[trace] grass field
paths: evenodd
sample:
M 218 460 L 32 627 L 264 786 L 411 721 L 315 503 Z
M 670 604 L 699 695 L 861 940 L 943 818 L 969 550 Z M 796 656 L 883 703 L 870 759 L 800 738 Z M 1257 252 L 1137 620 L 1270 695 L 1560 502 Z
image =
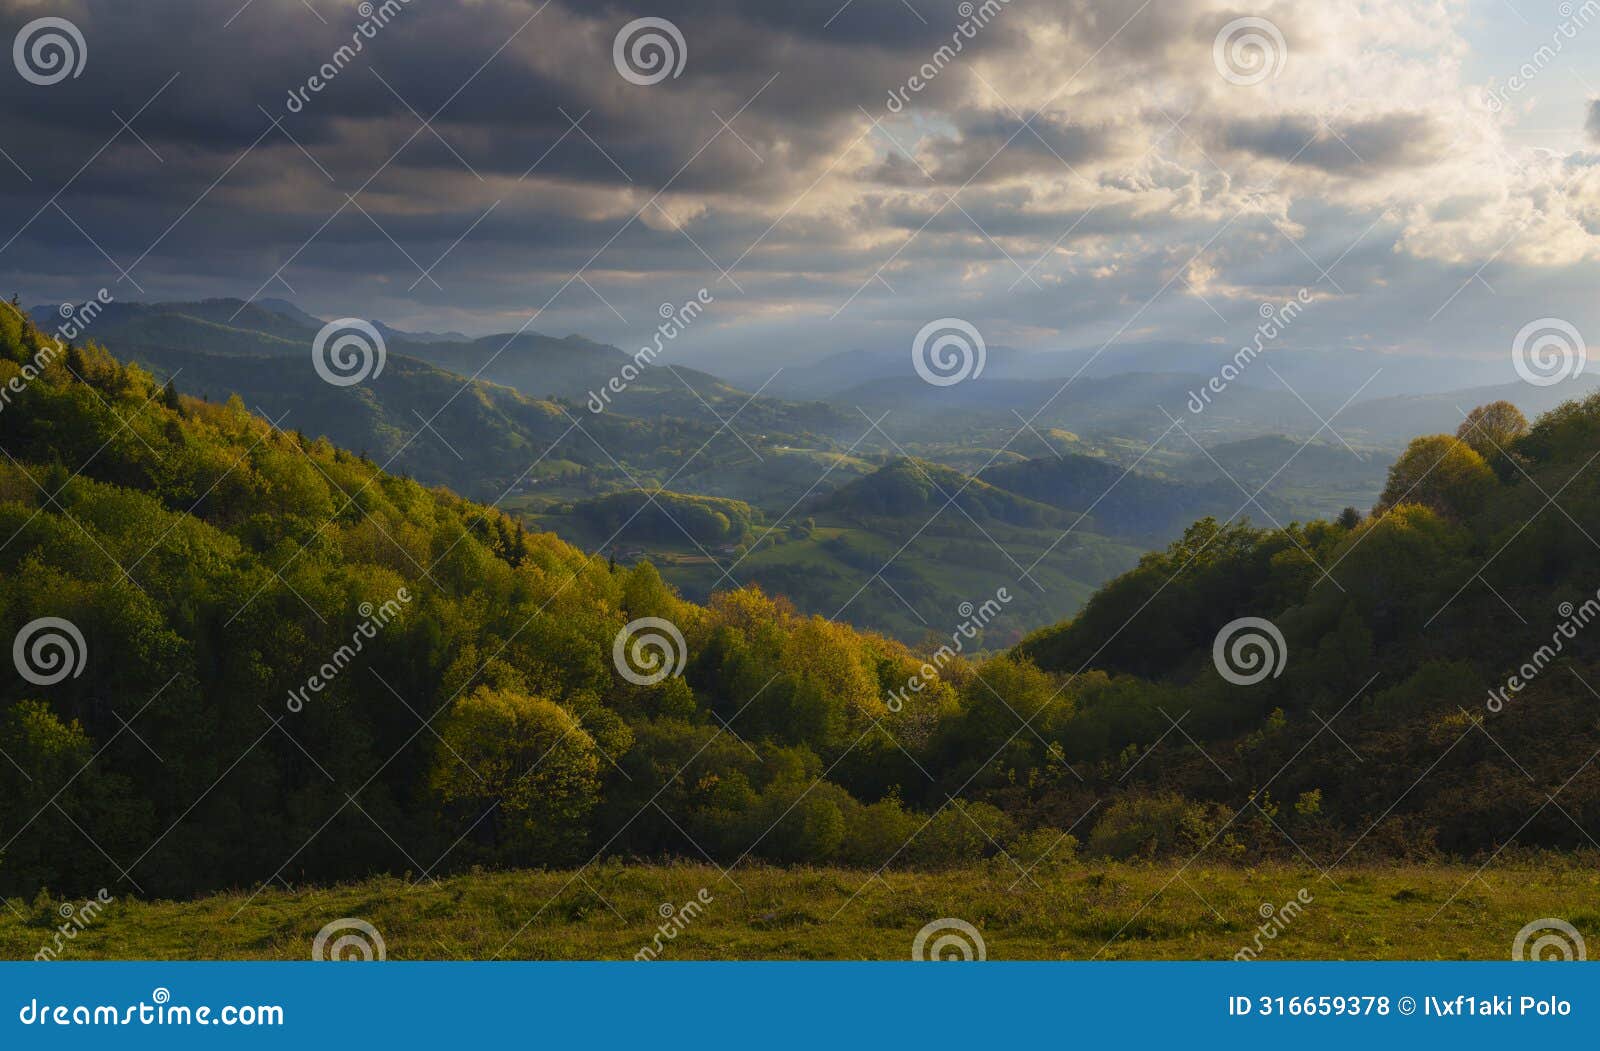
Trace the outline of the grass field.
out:
M 391 959 L 630 959 L 665 929 L 683 929 L 660 939 L 659 959 L 909 959 L 918 930 L 947 916 L 965 920 L 980 931 L 989 959 L 1227 959 L 1256 943 L 1264 925 L 1276 935 L 1260 938 L 1259 959 L 1508 959 L 1518 929 L 1545 917 L 1563 918 L 1590 939 L 1600 938 L 1600 869 L 1591 856 L 1536 863 L 1497 861 L 1480 873 L 1468 865 L 1352 867 L 1323 878 L 1313 869 L 1069 863 L 1033 871 L 1037 887 L 1006 862 L 935 874 L 814 869 L 742 868 L 726 877 L 707 865 L 595 865 L 580 873 L 532 871 L 465 875 L 414 886 L 395 878 L 327 888 L 235 893 L 186 902 L 113 901 L 64 944 L 59 959 L 307 959 L 316 933 L 331 921 L 354 916 L 374 925 Z M 0 917 L 0 957 L 32 959 L 62 925 L 60 901 L 12 902 Z M 680 918 L 664 919 L 669 904 Z

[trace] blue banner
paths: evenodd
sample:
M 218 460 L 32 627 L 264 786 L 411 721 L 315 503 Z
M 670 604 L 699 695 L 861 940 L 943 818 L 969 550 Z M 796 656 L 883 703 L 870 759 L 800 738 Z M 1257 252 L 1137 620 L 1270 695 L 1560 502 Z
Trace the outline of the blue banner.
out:
M 1507 1038 L 1530 1042 L 1594 1039 L 1597 973 L 1584 966 L 1519 963 L 930 963 L 251 963 L 0 963 L 0 1041 L 6 1048 L 65 1046 L 281 1046 L 291 1040 L 416 1047 L 424 1042 L 507 1037 L 523 1046 L 785 1047 L 888 1047 L 931 1042 L 943 1047 L 981 1047 L 1026 1038 L 1053 1046 L 1108 1039 L 1140 1047 L 1266 1039 L 1305 1048 L 1418 1045 L 1446 1039 L 1452 1048 L 1505 1047 Z

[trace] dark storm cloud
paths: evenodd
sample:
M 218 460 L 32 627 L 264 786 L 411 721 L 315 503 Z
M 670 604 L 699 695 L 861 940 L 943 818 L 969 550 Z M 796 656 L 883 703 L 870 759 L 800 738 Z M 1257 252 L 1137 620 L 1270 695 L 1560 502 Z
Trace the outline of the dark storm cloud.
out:
M 450 178 L 467 166 L 486 179 L 533 174 L 598 187 L 709 193 L 784 195 L 807 165 L 836 145 L 864 102 L 875 102 L 931 43 L 950 32 L 921 26 L 910 13 L 846 12 L 827 29 L 821 5 L 667 4 L 650 10 L 679 20 L 693 56 L 691 75 L 647 88 L 625 83 L 611 64 L 613 27 L 637 13 L 625 7 L 553 6 L 529 23 L 537 5 L 509 0 L 404 5 L 325 88 L 307 93 L 305 85 L 351 38 L 349 10 L 323 25 L 297 3 L 255 0 L 228 26 L 218 5 L 197 0 L 162 0 L 134 5 L 94 0 L 78 18 L 94 57 L 84 77 L 45 89 L 19 85 L 27 102 L 5 115 L 12 135 L 35 144 L 27 170 L 39 184 L 61 184 L 119 128 L 113 109 L 128 118 L 175 74 L 179 75 L 134 122 L 137 133 L 161 156 L 158 169 L 140 163 L 126 132 L 75 187 L 158 207 L 196 192 L 256 141 L 275 169 L 320 164 L 335 176 L 334 203 L 387 164 L 381 179 L 402 179 L 409 170 Z M 228 177 L 234 188 L 252 178 L 253 157 Z M 16 22 L 22 5 L 6 2 L 0 6 Z M 274 117 L 284 125 L 261 138 Z
M 25 277 L 30 259 L 80 252 L 84 270 L 106 270 L 102 250 L 124 266 L 173 274 L 201 259 L 205 275 L 263 279 L 315 233 L 312 255 L 338 261 L 348 245 L 367 246 L 372 260 L 396 256 L 391 239 L 430 261 L 498 198 L 494 219 L 473 232 L 475 246 L 518 240 L 528 257 L 569 271 L 616 231 L 626 214 L 620 207 L 576 209 L 550 186 L 649 191 L 676 177 L 674 190 L 716 192 L 783 183 L 784 152 L 826 131 L 786 129 L 783 105 L 800 120 L 811 120 L 816 104 L 797 83 L 787 104 L 775 91 L 733 116 L 767 78 L 756 73 L 695 88 L 676 81 L 652 91 L 624 83 L 611 64 L 609 34 L 566 22 L 566 66 L 528 19 L 538 8 L 522 3 L 404 5 L 321 90 L 290 97 L 351 41 L 352 11 L 331 12 L 328 27 L 298 4 L 255 0 L 230 26 L 216 4 L 168 1 L 144 4 L 92 3 L 74 14 L 91 50 L 84 77 L 45 87 L 8 83 L 22 98 L 6 109 L 0 140 L 23 169 L 0 177 L 0 240 L 10 240 L 0 266 Z M 635 223 L 617 237 L 616 251 L 636 249 L 645 223 Z M 720 131 L 713 109 L 734 121 L 744 143 Z M 16 24 L 27 11 L 5 2 L 6 23 Z M 541 17 L 551 24 L 564 14 L 554 7 Z M 675 234 L 650 236 L 688 248 Z M 770 170 L 744 145 L 775 162 Z M 697 163 L 678 171 L 698 147 Z
M 1286 116 L 1236 119 L 1218 129 L 1217 138 L 1227 148 L 1337 174 L 1353 174 L 1423 166 L 1441 160 L 1442 137 L 1427 116 L 1421 114 L 1397 113 L 1378 117 L 1330 123 L 1314 116 Z
M 1307 115 L 1319 94 L 1237 89 L 1215 75 L 1210 41 L 1230 15 L 1198 0 L 990 0 L 965 19 L 958 0 L 653 0 L 637 3 L 523 0 L 390 0 L 386 22 L 355 54 L 337 58 L 360 20 L 354 0 L 299 0 L 59 0 L 89 44 L 84 75 L 45 87 L 1 76 L 0 146 L 22 170 L 0 158 L 0 277 L 32 300 L 73 297 L 107 284 L 121 297 L 293 296 L 309 309 L 477 332 L 514 329 L 539 311 L 538 329 L 631 341 L 640 322 L 661 302 L 715 286 L 719 310 L 697 335 L 793 322 L 793 338 L 816 352 L 867 334 L 956 309 L 1032 339 L 1061 326 L 1123 322 L 1153 293 L 1170 290 L 1139 323 L 1207 323 L 1215 316 L 1173 279 L 1189 263 L 1217 270 L 1216 302 L 1309 266 L 1263 216 L 1224 226 L 1241 204 L 1227 172 L 1255 158 L 1288 163 L 1273 210 L 1314 227 L 1296 235 L 1319 259 L 1334 260 L 1376 216 L 1364 202 L 1307 203 L 1334 184 L 1373 186 L 1446 156 L 1450 134 L 1422 99 L 1384 99 L 1380 82 L 1366 92 L 1394 110 Z M 683 76 L 646 87 L 626 81 L 612 63 L 619 28 L 643 15 L 672 20 L 688 45 Z M 1290 42 L 1290 74 L 1319 69 L 1323 9 L 1281 0 L 1270 7 Z M 1505 237 L 1468 221 L 1511 196 L 1467 178 L 1448 211 L 1495 248 Z M 1351 288 L 1384 280 L 1366 260 L 1392 259 L 1395 232 L 1384 224 L 1341 265 Z M 42 10 L 33 0 L 0 0 L 0 41 Z M 342 65 L 319 91 L 306 82 L 335 60 Z
M 872 177 L 885 184 L 905 186 L 994 182 L 1036 173 L 1065 178 L 1077 165 L 1111 156 L 1117 150 L 1117 139 L 1111 128 L 1083 125 L 1047 115 L 1035 115 L 1031 119 L 987 113 L 969 113 L 952 117 L 957 129 L 953 134 L 933 136 L 915 148 L 896 135 L 892 152 Z
M 523 270 L 569 272 L 615 234 L 599 265 L 645 268 L 671 255 L 698 255 L 655 208 L 618 232 L 629 213 L 660 188 L 782 210 L 857 136 L 862 115 L 950 40 L 961 19 L 957 3 L 888 4 L 675 2 L 643 6 L 557 3 L 535 18 L 536 4 L 514 0 L 404 4 L 323 89 L 308 93 L 304 85 L 351 40 L 352 4 L 331 10 L 326 25 L 293 0 L 261 0 L 228 12 L 202 0 L 156 0 L 138 5 L 92 0 L 74 14 L 92 49 L 85 77 L 48 88 L 23 88 L 27 105 L 8 109 L 6 138 L 27 141 L 26 166 L 34 181 L 0 183 L 0 200 L 28 252 L 76 246 L 90 268 L 101 268 L 101 250 L 124 265 L 173 275 L 200 258 L 207 278 L 265 279 L 290 255 L 303 265 L 352 264 L 351 250 L 385 262 L 408 253 L 430 261 L 497 199 L 492 218 L 473 233 L 474 258 L 522 248 Z M 1107 131 L 1040 115 L 1024 129 L 1018 116 L 966 111 L 930 143 L 930 174 L 941 184 L 1054 173 L 1112 150 Z M 1110 34 L 1127 19 L 1109 4 L 1015 6 L 996 2 L 980 13 L 987 25 L 961 42 L 963 58 L 1006 51 L 1046 21 L 1085 35 Z M 618 77 L 610 56 L 615 27 L 642 14 L 671 18 L 689 43 L 690 75 L 647 88 Z M 714 258 L 738 257 L 766 228 L 748 217 L 699 215 L 684 228 Z M 912 187 L 928 178 L 892 146 L 874 136 L 881 160 L 867 179 Z M 933 115 L 965 89 L 951 74 L 918 94 L 913 111 Z M 812 224 L 812 238 L 835 238 L 833 266 L 848 265 L 847 229 Z M 627 206 L 574 201 L 560 189 L 626 194 Z M 1130 43 L 1174 35 L 1165 19 L 1131 29 Z M 71 186 L 51 205 L 44 186 Z M 1015 222 L 997 210 L 988 220 L 1003 228 Z M 0 2 L 15 22 L 23 5 Z M 115 112 L 135 123 L 123 132 Z M 766 247 L 789 244 L 781 232 Z

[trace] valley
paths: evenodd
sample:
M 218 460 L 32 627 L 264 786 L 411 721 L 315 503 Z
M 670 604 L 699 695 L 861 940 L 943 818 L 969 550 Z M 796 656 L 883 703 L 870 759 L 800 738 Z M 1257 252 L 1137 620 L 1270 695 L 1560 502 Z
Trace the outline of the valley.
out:
M 1392 440 L 1366 438 L 1349 447 L 1323 434 L 1258 433 L 1264 422 L 1288 423 L 1288 409 L 1255 391 L 1238 400 L 1257 406 L 1238 419 L 1204 421 L 1204 439 L 1157 422 L 1155 403 L 1196 377 L 1130 374 L 1080 380 L 1036 423 L 1025 422 L 1017 381 L 1000 381 L 951 407 L 940 404 L 944 390 L 884 378 L 815 400 L 750 393 L 699 370 L 663 363 L 646 369 L 595 413 L 592 396 L 630 364 L 628 354 L 577 336 L 554 338 L 531 332 L 471 339 L 458 333 L 409 333 L 375 321 L 387 351 L 383 370 L 355 386 L 332 386 L 304 367 L 322 321 L 281 300 L 109 305 L 90 334 L 192 394 L 219 403 L 231 398 L 282 428 L 358 451 L 379 466 L 498 505 L 534 529 L 547 529 L 624 566 L 647 559 L 688 596 L 703 602 L 715 591 L 754 583 L 800 608 L 910 641 L 947 633 L 962 607 L 993 593 L 992 574 L 1010 575 L 1015 602 L 985 641 L 998 647 L 1075 612 L 1094 589 L 1203 515 L 1273 524 L 1371 506 L 1396 448 Z M 779 372 L 766 387 L 804 395 L 824 386 L 821 372 L 788 384 Z M 631 493 L 650 493 L 616 516 L 602 509 Z

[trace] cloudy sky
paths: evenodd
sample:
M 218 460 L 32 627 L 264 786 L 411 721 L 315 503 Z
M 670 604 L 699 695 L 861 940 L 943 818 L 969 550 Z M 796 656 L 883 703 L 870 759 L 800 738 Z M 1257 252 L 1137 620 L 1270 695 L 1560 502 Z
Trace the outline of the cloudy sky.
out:
M 904 347 L 929 319 L 959 315 L 993 344 L 1044 350 L 1171 340 L 1236 344 L 1254 329 L 1260 305 L 1308 289 L 1315 303 L 1293 332 L 1295 344 L 1347 353 L 1502 354 L 1526 321 L 1553 315 L 1600 340 L 1600 6 L 1546 0 L 1151 0 L 993 0 L 979 7 L 955 0 L 652 0 L 644 4 L 534 0 L 226 0 L 0 0 L 0 29 L 15 42 L 0 117 L 0 276 L 29 303 L 86 298 L 103 286 L 119 299 L 279 296 L 325 317 L 363 315 L 414 328 L 583 334 L 629 347 L 649 338 L 660 306 L 708 289 L 716 303 L 673 353 L 698 364 L 804 361 L 838 349 Z

